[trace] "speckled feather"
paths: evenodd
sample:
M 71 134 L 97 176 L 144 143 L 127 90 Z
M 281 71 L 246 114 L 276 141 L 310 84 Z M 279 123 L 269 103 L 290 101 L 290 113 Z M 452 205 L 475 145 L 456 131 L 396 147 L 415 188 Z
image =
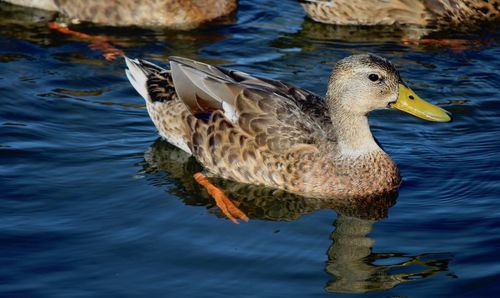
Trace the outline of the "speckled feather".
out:
M 274 80 L 259 78 L 237 71 L 229 70 L 178 57 L 171 57 L 170 62 L 172 71 L 165 70 L 144 61 L 126 59 L 130 70 L 137 66 L 147 77 L 145 84 L 148 93 L 147 106 L 151 118 L 163 137 L 178 147 L 184 147 L 170 140 L 183 140 L 185 146 L 184 150 L 190 153 L 210 172 L 219 177 L 245 183 L 269 186 L 312 197 L 359 196 L 385 192 L 397 188 L 400 182 L 399 172 L 393 161 L 380 149 L 352 159 L 338 154 L 336 148 L 336 136 L 324 98 L 295 86 Z M 386 60 L 379 60 L 382 69 Z

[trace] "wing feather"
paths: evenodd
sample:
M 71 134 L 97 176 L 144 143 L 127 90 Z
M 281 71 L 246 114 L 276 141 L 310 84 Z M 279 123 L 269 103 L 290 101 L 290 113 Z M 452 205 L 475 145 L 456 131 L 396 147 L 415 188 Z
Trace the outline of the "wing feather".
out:
M 179 98 L 183 101 L 193 114 L 221 111 L 228 120 L 237 125 L 247 134 L 255 139 L 259 146 L 266 146 L 274 152 L 283 152 L 298 144 L 313 144 L 318 139 L 328 137 L 329 118 L 325 104 L 322 98 L 312 93 L 289 84 L 274 80 L 255 77 L 239 71 L 235 71 L 213 66 L 183 58 L 173 57 L 170 61 L 173 81 Z

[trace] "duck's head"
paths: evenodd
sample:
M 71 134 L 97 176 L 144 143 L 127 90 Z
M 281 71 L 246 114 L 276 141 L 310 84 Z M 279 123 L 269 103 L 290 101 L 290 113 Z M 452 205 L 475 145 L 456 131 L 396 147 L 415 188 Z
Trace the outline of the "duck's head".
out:
M 336 66 L 331 75 L 327 93 L 327 99 L 329 107 L 338 114 L 353 115 L 365 115 L 374 110 L 386 108 L 392 108 L 400 110 L 426 120 L 438 122 L 449 122 L 451 118 L 448 112 L 423 100 L 404 83 L 394 65 L 386 59 L 370 54 L 356 55 L 350 56 L 339 61 Z

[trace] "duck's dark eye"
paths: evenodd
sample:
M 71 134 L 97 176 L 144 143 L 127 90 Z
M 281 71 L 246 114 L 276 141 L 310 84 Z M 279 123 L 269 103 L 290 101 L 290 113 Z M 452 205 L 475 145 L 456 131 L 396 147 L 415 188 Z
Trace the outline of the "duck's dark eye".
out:
M 370 74 L 369 77 L 370 80 L 374 82 L 379 80 L 379 76 L 376 74 Z

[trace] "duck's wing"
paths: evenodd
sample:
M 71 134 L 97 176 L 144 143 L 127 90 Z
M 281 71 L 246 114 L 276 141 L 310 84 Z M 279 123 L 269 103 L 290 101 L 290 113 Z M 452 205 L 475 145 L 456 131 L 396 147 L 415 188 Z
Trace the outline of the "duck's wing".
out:
M 331 121 L 328 110 L 322 97 L 310 91 L 303 89 L 292 84 L 281 81 L 256 76 L 252 76 L 243 72 L 228 69 L 220 67 L 216 68 L 231 78 L 243 84 L 258 88 L 260 87 L 269 90 L 282 96 L 295 103 L 301 111 L 310 116 L 323 127 L 331 125 Z
M 199 118 L 206 118 L 215 111 L 221 111 L 230 122 L 237 125 L 247 134 L 254 138 L 259 146 L 267 146 L 272 152 L 283 152 L 298 144 L 313 144 L 322 138 L 326 138 L 327 134 L 324 126 L 328 118 L 324 101 L 318 96 L 304 90 L 282 82 L 254 77 L 242 72 L 230 70 L 179 57 L 171 57 L 170 62 L 173 80 L 177 94 L 193 114 Z

